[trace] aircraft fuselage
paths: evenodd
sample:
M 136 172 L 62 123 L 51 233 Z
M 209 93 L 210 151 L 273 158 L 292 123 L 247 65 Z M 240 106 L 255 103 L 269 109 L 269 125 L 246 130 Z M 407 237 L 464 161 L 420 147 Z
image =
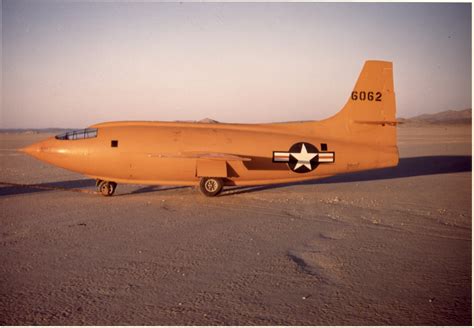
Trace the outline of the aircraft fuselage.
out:
M 395 95 L 393 89 L 392 63 L 380 61 L 367 61 L 345 106 L 334 116 L 321 121 L 296 122 L 265 124 L 235 124 L 133 121 L 111 122 L 93 125 L 86 129 L 66 133 L 26 147 L 23 151 L 41 160 L 72 171 L 78 172 L 98 180 L 100 192 L 107 196 L 113 194 L 117 182 L 122 183 L 161 185 L 199 185 L 204 194 L 211 196 L 218 194 L 224 185 L 251 185 L 280 183 L 313 179 L 345 173 L 398 165 L 398 151 L 396 142 Z

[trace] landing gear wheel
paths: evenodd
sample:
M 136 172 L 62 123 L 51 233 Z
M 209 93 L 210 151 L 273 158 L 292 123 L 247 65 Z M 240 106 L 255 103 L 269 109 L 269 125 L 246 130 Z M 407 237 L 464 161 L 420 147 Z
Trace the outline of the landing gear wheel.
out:
M 101 181 L 98 186 L 98 191 L 104 196 L 112 196 L 114 193 L 117 185 L 115 182 Z
M 207 177 L 205 178 L 201 178 L 200 185 L 200 190 L 204 195 L 208 197 L 212 197 L 218 195 L 221 191 L 223 187 L 224 184 L 222 179 L 218 178 Z

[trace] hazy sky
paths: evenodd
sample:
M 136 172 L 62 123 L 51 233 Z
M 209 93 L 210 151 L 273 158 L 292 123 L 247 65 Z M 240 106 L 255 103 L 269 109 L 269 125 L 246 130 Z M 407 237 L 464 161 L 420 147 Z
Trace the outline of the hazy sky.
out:
M 393 60 L 398 116 L 409 117 L 424 113 L 471 107 L 471 4 L 349 3 L 155 3 L 2 1 L 2 106 L 0 120 L 2 128 L 57 127 L 84 127 L 101 121 L 122 120 L 197 120 L 207 117 L 226 122 L 265 122 L 322 119 L 336 113 L 346 103 L 365 59 Z

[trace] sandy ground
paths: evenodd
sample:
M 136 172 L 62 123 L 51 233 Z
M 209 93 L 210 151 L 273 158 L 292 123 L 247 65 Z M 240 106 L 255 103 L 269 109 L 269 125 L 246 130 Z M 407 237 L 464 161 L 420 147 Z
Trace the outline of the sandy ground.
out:
M 405 126 L 399 127 L 400 165 L 396 168 L 342 176 L 301 184 L 233 189 L 214 199 L 205 198 L 192 188 L 149 187 L 119 185 L 116 196 L 108 198 L 93 194 L 94 182 L 81 176 L 40 162 L 10 150 L 44 138 L 44 134 L 0 134 L 0 181 L 29 184 L 34 183 L 67 190 L 50 190 L 0 185 L 1 252 L 0 285 L 0 324 L 78 325 L 143 324 L 166 325 L 188 324 L 263 325 L 384 325 L 471 325 L 471 254 L 472 250 L 471 199 L 471 126 Z M 77 188 L 91 193 L 73 192 Z

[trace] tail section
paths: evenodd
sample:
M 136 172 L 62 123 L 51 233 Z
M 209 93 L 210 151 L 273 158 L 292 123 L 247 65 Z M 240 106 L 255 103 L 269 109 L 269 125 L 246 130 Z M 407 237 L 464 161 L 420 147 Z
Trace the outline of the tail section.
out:
M 304 123 L 286 123 L 280 127 L 301 135 L 312 135 L 319 139 L 331 141 L 345 145 L 343 150 L 338 151 L 336 163 L 346 163 L 347 167 L 343 172 L 397 166 L 399 158 L 397 144 L 397 129 L 395 96 L 393 79 L 392 62 L 370 60 L 366 61 L 353 90 L 349 94 L 348 100 L 344 107 L 334 116 L 321 121 L 316 121 Z
M 395 99 L 393 79 L 392 66 L 392 62 L 376 61 L 367 61 L 363 68 L 347 103 L 343 109 L 343 111 L 353 123 L 368 124 L 387 124 L 392 125 L 396 123 L 396 116 Z
M 392 62 L 378 61 L 371 61 L 366 62 L 354 87 L 345 106 L 336 116 L 334 122 L 339 125 L 344 125 L 349 140 L 354 143 L 359 144 L 366 149 L 366 155 L 372 155 L 374 160 L 371 166 L 373 168 L 396 166 L 398 162 L 396 109 L 394 88 L 392 66 Z

